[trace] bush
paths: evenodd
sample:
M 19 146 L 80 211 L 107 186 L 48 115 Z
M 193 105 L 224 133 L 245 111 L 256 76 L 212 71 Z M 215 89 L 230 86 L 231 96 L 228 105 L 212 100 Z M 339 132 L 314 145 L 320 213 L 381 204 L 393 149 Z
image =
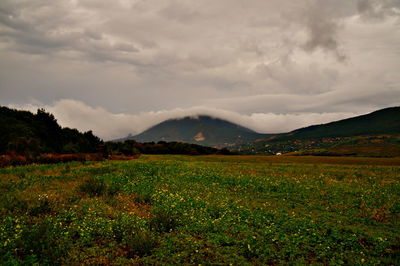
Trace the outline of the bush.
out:
M 111 184 L 107 185 L 107 191 L 108 195 L 113 196 L 117 195 L 118 194 L 122 191 L 122 187 L 121 183 L 117 182 L 112 182 Z
M 46 218 L 38 223 L 27 228 L 22 233 L 22 235 L 17 244 L 17 248 L 18 256 L 25 261 L 30 260 L 40 262 L 43 264 L 54 264 L 61 258 L 65 256 L 70 248 L 70 244 L 67 239 L 63 239 L 63 229 L 60 223 L 50 218 Z
M 91 153 L 83 154 L 85 153 L 71 154 L 61 154 L 49 153 L 38 155 L 40 156 L 26 158 L 28 157 L 20 155 L 14 152 L 10 152 L 9 154 L 5 155 L 0 155 L 0 168 L 12 166 L 26 165 L 31 163 L 48 164 L 65 163 L 75 161 L 83 162 L 88 161 L 100 161 L 104 160 L 104 159 L 101 153 Z
M 27 201 L 13 195 L 7 194 L 3 194 L 0 198 L 0 210 L 4 209 L 9 212 L 18 213 L 24 213 L 27 211 L 28 207 L 28 203 Z
M 41 163 L 49 164 L 56 163 L 62 163 L 74 161 L 82 161 L 80 162 L 86 161 L 86 158 L 84 154 L 54 154 L 48 153 L 50 154 L 43 154 L 39 156 L 38 157 L 36 161 L 36 162 Z
M 105 195 L 114 196 L 118 194 L 122 191 L 122 184 L 119 182 L 115 181 L 115 180 L 111 182 L 111 181 L 106 182 L 102 177 L 96 176 L 91 176 L 82 183 L 79 187 L 80 191 L 88 194 L 92 197 Z
M 170 232 L 174 229 L 179 225 L 177 218 L 163 210 L 158 210 L 154 212 L 154 217 L 151 218 L 150 223 L 150 228 L 153 230 L 161 233 L 166 232 Z
M 154 192 L 154 187 L 150 184 L 145 183 L 145 184 L 138 186 L 137 186 L 135 190 L 136 194 L 135 199 L 134 197 L 135 202 L 140 203 L 151 203 L 152 201 L 152 196 Z
M 127 257 L 129 258 L 133 258 L 136 256 L 142 257 L 151 254 L 151 251 L 155 248 L 157 243 L 154 237 L 148 232 L 138 232 L 133 235 L 129 237 L 126 237 L 123 241 L 126 247 L 127 253 Z
M 113 233 L 115 240 L 122 244 L 128 258 L 133 258 L 137 256 L 141 257 L 150 254 L 153 248 L 157 245 L 157 241 L 152 233 L 148 231 L 148 224 L 141 219 L 135 216 L 118 216 L 113 224 Z
M 29 163 L 25 156 L 22 156 L 15 153 L 9 153 L 11 154 L 4 155 L 0 155 L 0 168 L 8 167 L 10 166 L 14 166 L 25 165 Z
M 49 200 L 47 195 L 39 195 L 38 204 L 30 209 L 29 214 L 33 216 L 38 216 L 42 214 L 46 214 L 51 212 L 52 210 L 51 204 Z
M 100 196 L 104 194 L 107 190 L 107 186 L 104 180 L 97 177 L 93 177 L 91 176 L 79 186 L 79 190 L 82 192 L 89 194 L 92 197 L 96 196 Z

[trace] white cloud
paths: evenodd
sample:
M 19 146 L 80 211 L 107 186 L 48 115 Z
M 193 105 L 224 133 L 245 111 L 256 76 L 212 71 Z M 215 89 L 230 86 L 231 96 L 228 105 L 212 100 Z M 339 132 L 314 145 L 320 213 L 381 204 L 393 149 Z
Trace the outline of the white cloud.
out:
M 184 109 L 180 108 L 135 114 L 112 113 L 100 107 L 91 107 L 82 102 L 69 99 L 65 99 L 54 102 L 52 105 L 44 105 L 37 103 L 22 105 L 9 105 L 13 108 L 28 110 L 34 112 L 39 108 L 43 108 L 54 115 L 57 120 L 62 126 L 76 128 L 82 131 L 92 130 L 98 136 L 106 140 L 114 139 L 127 136 L 129 134 L 138 134 L 152 126 L 168 119 L 175 118 L 181 118 L 189 116 L 207 115 L 227 120 L 249 128 L 261 133 L 276 133 L 287 132 L 301 127 L 328 122 L 354 116 L 356 113 L 299 113 L 285 114 L 263 113 L 254 113 L 246 115 L 240 114 L 236 112 L 201 106 Z

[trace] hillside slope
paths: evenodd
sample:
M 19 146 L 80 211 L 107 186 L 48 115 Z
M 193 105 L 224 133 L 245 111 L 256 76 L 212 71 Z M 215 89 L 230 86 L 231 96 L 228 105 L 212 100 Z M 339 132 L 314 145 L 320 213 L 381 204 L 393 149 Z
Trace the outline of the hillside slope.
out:
M 295 130 L 278 138 L 279 140 L 288 139 L 316 139 L 336 137 L 346 137 L 364 135 L 389 134 L 396 134 L 400 133 L 400 107 L 392 107 L 379 110 L 368 114 L 342 120 L 320 125 L 315 125 Z
M 298 129 L 288 133 L 273 135 L 255 142 L 235 146 L 234 148 L 246 153 L 271 154 L 287 153 L 299 155 L 321 155 L 348 156 L 393 157 L 400 156 L 400 107 L 392 107 L 379 110 L 368 114 L 342 120 L 320 125 L 316 125 Z

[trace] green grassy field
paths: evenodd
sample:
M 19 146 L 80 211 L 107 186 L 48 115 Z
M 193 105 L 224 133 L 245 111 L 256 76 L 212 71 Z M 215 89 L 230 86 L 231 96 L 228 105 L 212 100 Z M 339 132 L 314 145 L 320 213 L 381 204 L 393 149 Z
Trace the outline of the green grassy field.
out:
M 30 166 L 0 169 L 0 264 L 7 264 L 185 264 L 294 264 L 298 263 L 337 264 L 400 264 L 400 158 L 384 159 L 319 157 L 205 156 L 141 156 L 138 160 Z

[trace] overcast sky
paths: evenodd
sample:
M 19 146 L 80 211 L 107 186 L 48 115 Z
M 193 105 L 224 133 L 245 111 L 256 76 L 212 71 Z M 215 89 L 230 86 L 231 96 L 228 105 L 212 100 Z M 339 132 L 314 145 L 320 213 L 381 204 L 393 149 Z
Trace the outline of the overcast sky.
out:
M 400 0 L 182 0 L 0 0 L 0 105 L 33 110 L 42 107 L 54 114 L 61 125 L 86 130 L 91 129 L 103 139 L 121 138 L 129 133 L 135 134 L 165 119 L 187 115 L 206 114 L 224 118 L 264 133 L 283 132 L 304 126 L 336 120 L 400 104 Z

